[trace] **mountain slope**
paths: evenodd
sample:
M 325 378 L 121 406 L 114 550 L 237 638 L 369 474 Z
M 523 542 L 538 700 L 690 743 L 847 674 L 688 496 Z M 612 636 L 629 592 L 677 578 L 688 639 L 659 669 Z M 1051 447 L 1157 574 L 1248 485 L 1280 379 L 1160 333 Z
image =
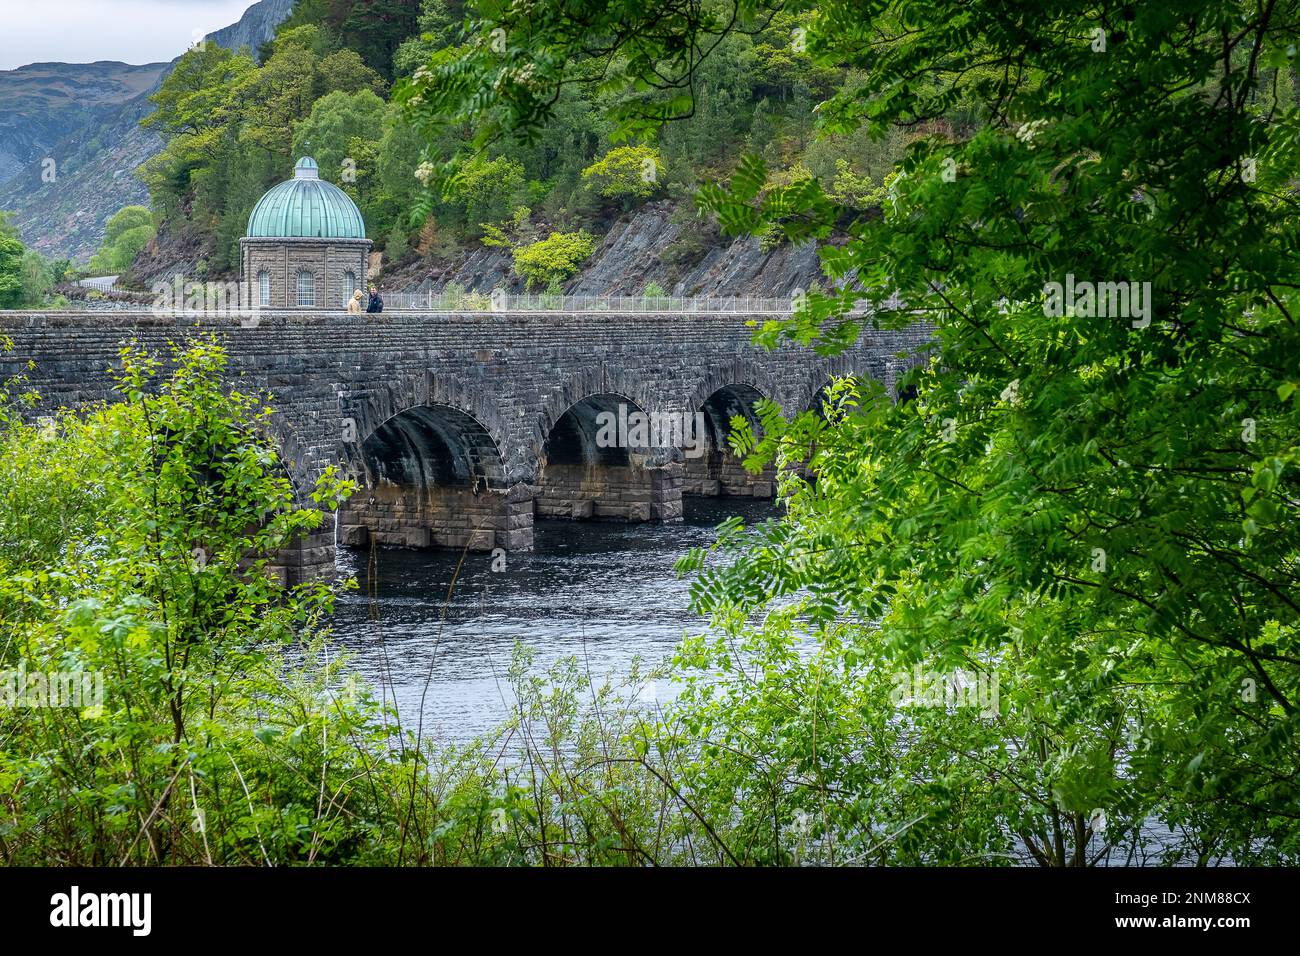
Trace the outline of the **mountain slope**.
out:
M 55 149 L 61 141 L 112 114 L 115 108 L 155 89 L 168 66 L 165 62 L 136 66 L 113 61 L 101 61 L 87 64 L 39 63 L 0 73 L 0 184 L 34 167 L 40 173 L 45 157 L 60 159 Z
M 12 211 L 23 241 L 49 257 L 85 260 L 101 245 L 106 219 L 123 206 L 147 203 L 147 192 L 134 170 L 160 150 L 160 137 L 139 127 L 139 120 L 153 110 L 149 100 L 174 62 L 134 66 L 110 62 L 87 64 L 35 64 L 0 73 L 0 210 Z M 294 0 L 263 0 L 251 6 L 237 23 L 210 34 L 207 40 L 232 49 L 247 45 L 256 51 L 292 9 Z M 55 160 L 53 183 L 43 178 L 46 157 Z

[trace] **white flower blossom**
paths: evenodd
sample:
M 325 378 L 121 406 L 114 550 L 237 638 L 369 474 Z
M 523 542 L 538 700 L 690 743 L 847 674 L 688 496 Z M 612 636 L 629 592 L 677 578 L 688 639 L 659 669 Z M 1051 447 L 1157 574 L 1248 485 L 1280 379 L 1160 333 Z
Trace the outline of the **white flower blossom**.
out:
M 1018 130 L 1016 134 L 1017 138 L 1028 145 L 1032 146 L 1032 142 L 1036 136 L 1047 124 L 1047 120 L 1043 119 L 1038 119 L 1022 125 Z

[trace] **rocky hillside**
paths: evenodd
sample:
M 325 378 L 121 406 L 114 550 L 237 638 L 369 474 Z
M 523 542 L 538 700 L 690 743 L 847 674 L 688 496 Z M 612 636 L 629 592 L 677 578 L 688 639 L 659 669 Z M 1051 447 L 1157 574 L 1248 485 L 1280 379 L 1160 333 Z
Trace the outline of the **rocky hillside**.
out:
M 136 168 L 162 148 L 158 136 L 140 129 L 139 120 L 152 110 L 148 99 L 173 64 L 163 63 L 135 66 L 112 62 L 87 64 L 39 63 L 0 73 L 0 210 L 12 211 L 24 242 L 48 256 L 84 261 L 99 248 L 107 218 L 124 206 L 147 202 L 145 186 L 135 175 Z M 209 40 L 232 49 L 247 45 L 255 49 L 272 36 L 276 25 L 290 13 L 294 0 L 263 0 L 249 8 L 239 22 L 209 35 Z M 43 178 L 46 157 L 54 160 L 54 182 Z
M 46 157 L 58 159 L 56 146 L 72 134 L 100 122 L 122 105 L 155 88 L 167 66 L 163 63 L 134 66 L 111 60 L 87 64 L 37 63 L 0 73 L 0 185 L 35 167 L 38 177 Z
M 615 221 L 579 274 L 564 286 L 569 295 L 639 295 L 653 282 L 674 296 L 784 296 L 796 289 L 807 289 L 822 277 L 814 245 L 796 247 L 784 244 L 766 252 L 754 238 L 731 240 L 722 237 L 711 220 L 698 217 L 690 205 L 665 200 L 649 203 Z M 460 257 L 404 263 L 383 273 L 381 287 L 390 291 L 439 289 L 453 281 L 467 290 L 489 292 L 500 285 L 514 292 L 523 291 L 523 283 L 513 273 L 510 252 L 500 248 L 479 246 Z
M 30 161 L 20 172 L 0 187 L 0 209 L 9 210 L 24 242 L 50 258 L 67 258 L 84 262 L 102 243 L 106 219 L 123 206 L 147 203 L 147 191 L 133 171 L 162 147 L 159 137 L 140 128 L 138 122 L 150 110 L 146 95 L 153 90 L 101 111 L 70 130 L 42 153 L 54 160 L 52 181 L 44 177 L 41 157 Z

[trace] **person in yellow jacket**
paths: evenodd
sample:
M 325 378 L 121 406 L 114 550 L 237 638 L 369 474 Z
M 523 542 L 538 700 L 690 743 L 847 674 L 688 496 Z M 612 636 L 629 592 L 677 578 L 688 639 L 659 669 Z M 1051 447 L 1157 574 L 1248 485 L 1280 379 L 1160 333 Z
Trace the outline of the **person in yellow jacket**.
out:
M 361 289 L 357 289 L 348 303 L 346 311 L 350 314 L 361 314 L 365 311 L 362 305 L 363 294 Z

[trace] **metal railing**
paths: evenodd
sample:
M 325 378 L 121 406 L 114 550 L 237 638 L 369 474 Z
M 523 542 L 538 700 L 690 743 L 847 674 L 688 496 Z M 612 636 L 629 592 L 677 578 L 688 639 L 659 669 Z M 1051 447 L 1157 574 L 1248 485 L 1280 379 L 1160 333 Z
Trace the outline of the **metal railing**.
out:
M 76 284 L 91 289 L 102 292 L 121 291 L 117 281 L 120 277 L 117 275 L 110 275 L 112 276 L 90 277 L 77 280 Z
M 437 292 L 414 293 L 382 292 L 385 311 L 506 311 L 646 313 L 709 313 L 714 312 L 787 314 L 793 311 L 794 297 L 753 297 L 749 296 L 709 297 L 586 296 L 539 294 L 509 294 L 498 291 L 491 294 L 468 292 Z

